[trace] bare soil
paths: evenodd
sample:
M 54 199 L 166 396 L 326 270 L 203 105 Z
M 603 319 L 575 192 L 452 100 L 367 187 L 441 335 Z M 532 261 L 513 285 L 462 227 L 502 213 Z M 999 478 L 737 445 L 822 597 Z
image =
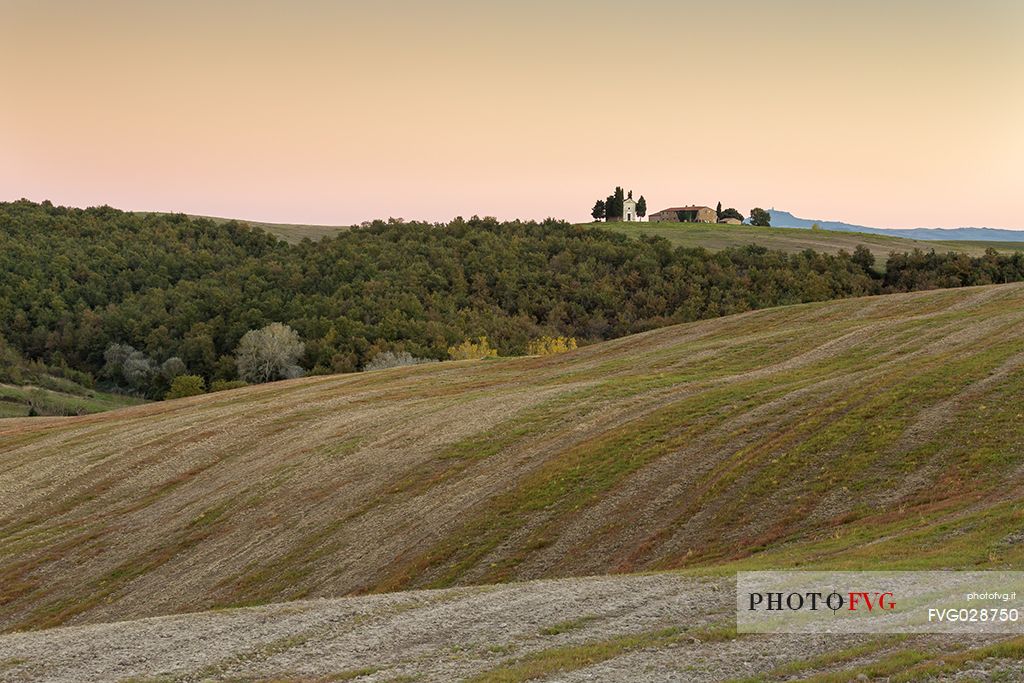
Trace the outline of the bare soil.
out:
M 998 485 L 1003 500 L 1021 490 L 1024 421 L 999 413 L 986 433 L 975 407 L 1010 410 L 1006 392 L 1024 373 L 1024 286 L 1013 284 L 791 306 L 661 329 L 551 357 L 444 363 L 352 375 L 306 378 L 74 418 L 0 420 L 0 630 L 35 629 L 399 589 L 628 572 L 715 563 L 835 534 L 851 514 L 865 508 L 907 516 L 906 532 L 914 523 L 938 525 L 981 509 L 980 481 Z M 854 456 L 895 470 L 893 483 L 851 494 L 842 488 L 857 483 L 844 469 Z M 916 377 L 936 377 L 909 399 L 899 392 Z M 971 375 L 942 372 L 951 363 L 968 361 Z M 1005 563 L 1016 558 L 993 546 L 990 555 Z M 950 498 L 941 515 L 927 507 Z M 888 429 L 882 437 L 870 433 L 876 423 Z
M 398 680 L 451 681 L 498 675 L 499 670 L 562 648 L 613 642 L 625 636 L 642 637 L 672 628 L 679 632 L 669 643 L 653 640 L 591 664 L 581 660 L 549 672 L 546 681 L 717 681 L 769 672 L 782 666 L 869 641 L 865 636 L 705 636 L 733 620 L 734 586 L 730 581 L 663 575 L 582 578 L 309 601 L 48 630 L 0 636 L 0 676 L 4 681 L 65 683 L 149 681 L 301 681 L 356 680 L 370 682 Z M 1021 663 L 990 662 L 973 665 L 973 671 L 1024 673 Z M 938 637 L 920 637 L 897 643 L 900 648 L 944 643 Z M 853 662 L 867 662 L 894 652 L 897 641 Z M 803 675 L 829 670 L 828 666 L 803 670 Z M 980 639 L 957 647 L 992 642 Z

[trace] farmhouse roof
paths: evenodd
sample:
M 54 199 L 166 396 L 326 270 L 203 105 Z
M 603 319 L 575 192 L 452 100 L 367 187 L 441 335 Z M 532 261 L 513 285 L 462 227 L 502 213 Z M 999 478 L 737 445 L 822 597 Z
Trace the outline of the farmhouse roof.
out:
M 710 209 L 710 207 L 704 206 L 698 206 L 692 205 L 694 206 L 673 207 L 667 208 L 660 211 L 689 211 L 703 209 Z

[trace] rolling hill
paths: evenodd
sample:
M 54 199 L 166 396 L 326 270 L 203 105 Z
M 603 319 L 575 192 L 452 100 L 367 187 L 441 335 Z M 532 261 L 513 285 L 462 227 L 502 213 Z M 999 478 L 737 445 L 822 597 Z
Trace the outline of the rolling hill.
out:
M 635 236 L 643 233 L 665 237 L 674 244 L 691 248 L 701 247 L 714 251 L 725 248 L 755 244 L 792 253 L 810 249 L 824 253 L 837 254 L 841 249 L 851 253 L 861 243 L 870 249 L 882 265 L 891 252 L 911 251 L 915 249 L 960 252 L 976 256 L 984 254 L 988 247 L 1004 253 L 1024 250 L 1024 231 L 965 228 L 953 230 L 932 229 L 886 230 L 833 222 L 821 223 L 823 230 L 810 232 L 808 228 L 815 222 L 797 218 L 786 212 L 773 212 L 773 221 L 779 216 L 779 226 L 768 229 L 743 225 L 739 226 L 699 224 L 603 223 L 598 226 Z M 246 224 L 265 231 L 291 243 L 297 243 L 306 238 L 314 241 L 348 230 L 351 226 L 276 223 L 242 220 Z M 218 223 L 226 223 L 234 219 L 202 216 L 190 216 L 199 219 L 208 219 Z M 595 227 L 595 223 L 582 223 L 586 227 Z M 132 212 L 144 216 L 148 212 Z
M 247 220 L 243 222 L 253 227 L 258 228 L 275 235 L 288 242 L 295 243 L 308 239 L 315 241 L 341 232 L 350 229 L 350 226 L 335 226 L 308 224 L 271 223 Z M 232 220 L 227 218 L 195 216 L 193 218 L 208 218 L 217 223 L 226 223 Z
M 876 234 L 826 230 L 814 231 L 798 228 L 763 228 L 744 225 L 730 225 L 674 223 L 632 223 L 615 222 L 599 224 L 604 228 L 621 232 L 634 237 L 645 234 L 663 237 L 675 245 L 691 248 L 700 247 L 713 251 L 752 244 L 792 253 L 810 249 L 821 253 L 836 254 L 842 249 L 851 254 L 860 244 L 866 247 L 874 254 L 878 267 L 883 267 L 891 252 L 909 252 L 915 249 L 965 253 L 974 256 L 983 255 L 988 247 L 1004 253 L 1024 250 L 1024 242 L 941 241 L 916 239 Z
M 309 224 L 276 223 L 191 214 L 187 218 L 199 220 L 209 220 L 219 225 L 235 221 L 241 222 L 274 235 L 290 243 L 297 243 L 306 238 L 315 241 L 350 229 L 350 226 Z M 133 214 L 144 217 L 149 215 L 162 216 L 169 216 L 174 214 L 163 212 L 132 211 Z
M 70 382 L 64 382 L 64 389 L 45 388 L 33 385 L 16 385 L 0 383 L 0 418 L 19 417 L 26 417 L 30 415 L 49 416 L 77 415 L 95 413 L 127 406 L 141 404 L 143 400 L 128 396 L 86 388 Z M 61 378 L 51 378 L 51 383 L 59 382 Z
M 457 362 L 289 381 L 80 417 L 0 422 L 0 628 L 10 630 L 123 619 L 307 598 L 530 579 L 678 568 L 717 573 L 744 567 L 1015 567 L 1024 559 L 1021 539 L 1024 363 L 1024 285 L 1013 284 L 862 298 L 770 309 L 659 329 L 552 356 Z

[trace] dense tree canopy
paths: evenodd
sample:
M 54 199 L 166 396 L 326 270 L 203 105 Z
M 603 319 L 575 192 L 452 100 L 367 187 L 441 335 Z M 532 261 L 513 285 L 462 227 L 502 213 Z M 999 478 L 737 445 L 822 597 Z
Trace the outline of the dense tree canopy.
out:
M 13 352 L 27 359 L 93 374 L 99 381 L 124 382 L 103 372 L 111 344 L 124 351 L 119 373 L 148 370 L 153 377 L 173 377 L 167 367 L 212 381 L 237 379 L 235 352 L 244 334 L 278 321 L 296 330 L 305 346 L 298 363 L 306 373 L 358 370 L 383 351 L 406 352 L 419 359 L 447 359 L 448 349 L 468 339 L 486 337 L 503 355 L 524 353 L 531 339 L 564 336 L 586 343 L 674 323 L 769 306 L 891 291 L 1018 280 L 1024 277 L 1024 257 L 991 254 L 982 258 L 920 253 L 893 256 L 883 280 L 861 255 L 787 254 L 753 246 L 710 253 L 701 249 L 674 248 L 661 238 L 632 239 L 621 234 L 554 221 L 500 223 L 493 219 L 455 220 L 448 224 L 377 222 L 318 241 L 291 245 L 238 222 L 220 223 L 178 215 L 139 215 L 104 207 L 81 210 L 23 201 L 0 204 L 0 332 Z

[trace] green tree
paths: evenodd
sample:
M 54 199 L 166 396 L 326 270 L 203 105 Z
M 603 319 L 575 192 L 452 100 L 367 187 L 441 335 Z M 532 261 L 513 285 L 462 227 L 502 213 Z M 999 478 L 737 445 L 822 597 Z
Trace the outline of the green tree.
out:
M 722 204 L 720 201 L 717 203 L 716 212 L 716 220 L 721 220 L 723 217 L 722 208 Z
M 177 375 L 172 381 L 169 389 L 164 397 L 166 400 L 180 398 L 202 394 L 206 392 L 206 387 L 204 378 L 196 375 Z
M 761 208 L 753 208 L 750 212 L 750 221 L 751 225 L 761 227 L 770 227 L 770 216 L 769 212 Z
M 874 273 L 873 268 L 875 264 L 875 255 L 864 245 L 857 245 L 851 258 L 853 262 L 861 267 L 864 271 Z
M 636 208 L 637 216 L 642 219 L 646 216 L 647 212 L 647 207 L 646 200 L 642 194 L 637 202 Z
M 730 207 L 722 211 L 719 220 L 729 219 L 730 218 L 738 220 L 742 222 L 744 220 L 744 216 L 740 212 L 734 208 Z
M 605 218 L 606 214 L 606 205 L 605 201 L 600 199 L 596 201 L 591 213 L 592 217 L 596 220 L 600 220 Z
M 606 219 L 610 222 L 622 219 L 624 209 L 624 202 L 626 195 L 622 187 L 616 186 L 614 192 L 606 200 Z

